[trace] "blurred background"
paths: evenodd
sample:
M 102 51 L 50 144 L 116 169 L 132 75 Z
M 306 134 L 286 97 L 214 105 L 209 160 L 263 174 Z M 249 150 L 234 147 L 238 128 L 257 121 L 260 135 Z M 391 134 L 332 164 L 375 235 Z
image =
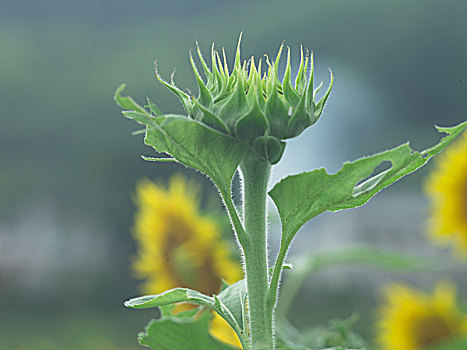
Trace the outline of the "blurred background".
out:
M 130 135 L 138 126 L 122 117 L 112 98 L 116 86 L 126 81 L 127 92 L 143 103 L 147 94 L 164 112 L 183 112 L 180 103 L 154 79 L 153 63 L 156 58 L 161 75 L 168 77 L 176 66 L 176 84 L 197 91 L 187 55 L 197 39 L 207 58 L 212 41 L 232 57 L 240 31 L 244 31 L 242 57 L 274 55 L 283 39 L 291 48 L 294 68 L 298 65 L 300 43 L 314 52 L 316 81 L 329 82 L 329 66 L 335 75 L 334 87 L 320 122 L 287 145 L 285 155 L 274 171 L 274 182 L 287 174 L 323 166 L 334 173 L 343 162 L 411 140 L 412 148 L 423 149 L 440 140 L 433 125 L 451 126 L 467 118 L 467 3 L 463 0 L 443 2 L 428 0 L 374 2 L 369 0 L 211 1 L 101 0 L 63 1 L 3 0 L 0 17 L 0 349 L 30 350 L 137 349 L 136 334 L 155 312 L 126 310 L 121 301 L 138 294 L 138 281 L 134 280 L 129 266 L 136 247 L 130 234 L 133 219 L 135 183 L 142 177 L 165 179 L 177 171 L 203 185 L 203 202 L 222 208 L 211 183 L 203 176 L 173 164 L 156 164 L 143 161 L 139 155 L 154 155 L 153 151 L 143 145 L 142 137 Z M 361 209 L 322 215 L 299 232 L 290 256 L 362 243 L 443 259 L 449 255 L 426 241 L 427 202 L 421 184 L 430 167 L 396 184 Z M 363 266 L 322 270 L 301 289 L 292 307 L 296 327 L 305 327 L 359 311 L 362 316 L 355 329 L 371 339 L 380 286 L 392 279 L 406 279 L 430 288 L 437 274 L 390 274 Z M 271 220 L 271 248 L 275 247 L 279 236 L 278 218 Z M 460 277 L 460 271 L 450 271 Z

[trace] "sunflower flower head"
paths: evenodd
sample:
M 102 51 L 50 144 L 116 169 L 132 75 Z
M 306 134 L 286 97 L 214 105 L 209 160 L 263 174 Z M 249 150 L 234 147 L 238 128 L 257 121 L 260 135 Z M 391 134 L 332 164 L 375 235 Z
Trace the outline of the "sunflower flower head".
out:
M 467 334 L 467 317 L 456 307 L 456 288 L 450 282 L 438 282 L 432 296 L 405 285 L 399 284 L 392 284 L 385 289 L 384 296 L 384 304 L 380 310 L 380 320 L 378 324 L 378 333 L 377 338 L 382 350 L 421 350 L 429 347 Z
M 459 256 L 467 258 L 467 133 L 464 133 L 461 138 L 449 148 L 438 158 L 434 169 L 425 184 L 425 191 L 431 199 L 431 203 L 429 229 L 429 234 L 433 241 L 437 243 L 453 245 Z
M 283 80 L 279 81 L 279 65 L 284 45 L 281 45 L 276 58 L 271 62 L 267 56 L 256 63 L 254 57 L 242 61 L 240 51 L 241 36 L 240 34 L 232 71 L 229 70 L 224 49 L 221 54 L 212 45 L 211 58 L 211 69 L 207 65 L 198 46 L 197 53 L 205 78 L 201 77 L 191 53 L 190 59 L 199 91 L 198 97 L 191 96 L 176 86 L 172 78 L 167 82 L 162 79 L 156 71 L 157 78 L 180 99 L 188 116 L 218 131 L 229 135 L 249 145 L 252 151 L 260 160 L 274 164 L 279 161 L 283 153 L 285 144 L 282 140 L 297 136 L 319 119 L 331 89 L 333 79 L 331 73 L 331 83 L 321 100 L 314 100 L 322 84 L 315 89 L 313 85 L 313 55 L 304 54 L 302 48 L 300 61 L 295 81 L 292 80 L 290 56 L 290 48 L 288 48 L 287 57 Z
M 170 179 L 168 188 L 145 179 L 138 183 L 134 200 L 137 207 L 133 231 L 137 244 L 138 253 L 132 267 L 137 278 L 144 280 L 141 287 L 143 294 L 157 294 L 176 287 L 183 287 L 197 290 L 209 296 L 220 292 L 223 280 L 230 284 L 235 282 L 242 278 L 242 272 L 240 264 L 232 257 L 228 246 L 221 236 L 221 230 L 216 221 L 209 217 L 201 214 L 198 201 L 199 189 L 193 184 L 189 183 L 180 175 L 175 175 Z M 211 333 L 221 340 L 234 345 L 239 345 L 238 339 L 233 331 L 224 320 L 215 316 L 211 325 Z

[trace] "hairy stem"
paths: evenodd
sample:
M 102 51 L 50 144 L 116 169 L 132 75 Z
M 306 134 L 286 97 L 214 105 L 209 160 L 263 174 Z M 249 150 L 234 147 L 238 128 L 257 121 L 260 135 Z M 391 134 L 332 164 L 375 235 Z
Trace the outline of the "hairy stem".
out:
M 266 204 L 267 186 L 270 175 L 270 165 L 257 161 L 255 158 L 251 157 L 246 159 L 241 163 L 240 167 L 243 177 L 243 226 L 249 238 L 248 244 L 243 247 L 247 282 L 248 297 L 250 321 L 251 341 L 252 349 L 264 349 L 270 350 L 274 349 L 272 313 L 268 311 L 267 302 L 267 297 L 269 288 L 268 277 L 267 244 L 266 219 Z
M 234 230 L 238 240 L 242 248 L 248 244 L 249 238 L 242 224 L 234 204 L 232 200 L 232 196 L 230 192 L 225 192 L 221 191 L 221 195 L 222 197 L 228 214 Z

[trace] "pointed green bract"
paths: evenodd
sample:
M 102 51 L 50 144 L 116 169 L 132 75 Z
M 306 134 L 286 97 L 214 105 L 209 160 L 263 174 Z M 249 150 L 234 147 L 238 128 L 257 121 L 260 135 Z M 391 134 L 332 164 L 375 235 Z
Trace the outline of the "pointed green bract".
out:
M 467 121 L 455 127 L 438 129 L 448 135 L 441 140 L 439 144 L 420 153 L 412 150 L 408 144 L 404 144 L 392 149 L 347 163 L 335 174 L 328 174 L 325 169 L 320 169 L 287 177 L 279 182 L 269 193 L 278 208 L 282 224 L 282 238 L 283 250 L 287 247 L 300 227 L 317 215 L 325 211 L 334 211 L 361 206 L 377 193 L 402 177 L 416 170 L 422 166 L 433 156 L 439 152 L 451 142 L 467 128 Z M 371 176 L 374 169 L 384 161 L 389 161 L 391 165 L 390 169 L 376 175 Z
M 287 135 L 298 135 L 302 133 L 311 123 L 311 117 L 306 112 L 305 104 L 306 98 L 304 94 L 298 102 L 295 110 L 292 110 L 292 115 L 289 120 L 287 126 Z
M 305 58 L 302 49 L 295 84 L 292 84 L 291 51 L 288 47 L 284 78 L 282 82 L 277 78 L 283 45 L 280 46 L 277 56 L 272 63 L 266 56 L 267 72 L 263 73 L 261 59 L 257 67 L 253 57 L 248 61 L 242 61 L 240 53 L 241 36 L 240 34 L 233 67 L 230 73 L 224 48 L 220 54 L 216 51 L 213 44 L 211 55 L 211 70 L 205 61 L 197 43 L 197 55 L 206 79 L 204 80 L 197 68 L 192 54 L 189 55 L 191 64 L 199 92 L 198 97 L 191 96 L 175 85 L 173 75 L 168 83 L 158 73 L 155 63 L 156 78 L 179 98 L 187 114 L 186 119 L 195 120 L 219 132 L 235 138 L 238 143 L 244 144 L 257 154 L 259 161 L 277 163 L 282 155 L 284 143 L 280 142 L 282 152 L 274 152 L 265 156 L 256 152 L 257 144 L 262 142 L 256 139 L 272 136 L 279 141 L 297 136 L 308 127 L 316 122 L 321 114 L 330 91 L 331 85 L 325 95 L 320 101 L 313 101 L 313 59 L 309 65 L 308 53 Z M 165 116 L 155 104 L 148 99 L 149 113 L 131 98 L 121 96 L 122 86 L 116 91 L 115 99 L 120 106 L 127 110 L 126 116 L 141 122 L 141 117 L 127 112 L 135 112 L 157 116 Z M 190 165 L 178 160 L 186 165 Z
M 239 138 L 249 141 L 253 141 L 260 137 L 264 136 L 265 132 L 269 129 L 269 125 L 267 119 L 259 108 L 257 104 L 255 103 L 250 111 L 238 120 L 235 125 L 235 135 Z
M 332 73 L 332 71 L 330 71 L 330 84 L 325 94 L 321 100 L 316 104 L 313 101 L 313 113 L 310 125 L 313 125 L 318 120 L 322 113 L 325 105 L 330 94 L 333 85 L 334 77 Z M 317 90 L 319 90 L 319 89 L 322 85 L 321 84 Z M 316 93 L 312 94 L 316 96 Z
M 142 107 L 137 104 L 131 97 L 127 96 L 122 96 L 121 93 L 125 88 L 127 84 L 121 84 L 116 90 L 114 94 L 114 99 L 117 104 L 122 108 L 126 110 L 131 110 L 142 113 L 146 113 L 146 110 Z
M 193 115 L 193 103 L 191 100 L 190 96 L 177 87 L 173 81 L 173 75 L 175 74 L 175 70 L 172 74 L 170 83 L 165 81 L 158 73 L 157 69 L 157 65 L 155 62 L 155 73 L 157 78 L 161 84 L 162 84 L 166 87 L 178 97 L 183 106 L 185 110 L 189 115 Z
M 211 69 L 207 65 L 197 44 L 197 55 L 206 79 L 204 80 L 197 68 L 192 54 L 190 52 L 190 60 L 199 92 L 198 97 L 190 96 L 175 85 L 172 78 L 167 82 L 156 73 L 158 80 L 178 97 L 182 103 L 188 118 L 198 121 L 213 129 L 233 137 L 238 141 L 253 149 L 257 138 L 268 136 L 272 136 L 279 140 L 295 137 L 308 127 L 315 123 L 322 111 L 330 90 L 328 90 L 324 98 L 319 101 L 313 101 L 314 95 L 309 91 L 313 89 L 313 61 L 309 62 L 308 53 L 305 58 L 301 47 L 300 63 L 294 85 L 292 82 L 291 55 L 290 47 L 288 50 L 283 82 L 279 81 L 279 67 L 283 45 L 282 44 L 273 63 L 266 57 L 267 71 L 263 73 L 261 59 L 257 67 L 253 57 L 248 61 L 242 61 L 240 53 L 241 35 L 240 35 L 232 69 L 230 71 L 224 48 L 220 54 L 212 45 L 211 60 Z M 123 101 L 122 108 L 145 113 L 134 105 L 133 100 Z M 149 106 L 151 114 L 159 116 L 163 115 L 154 103 L 150 102 Z M 280 161 L 274 157 L 261 157 L 261 161 Z
M 200 121 L 201 121 L 206 125 L 216 130 L 226 134 L 229 134 L 230 132 L 228 128 L 225 124 L 218 116 L 214 114 L 208 109 L 201 104 L 195 99 L 193 99 L 194 102 L 196 106 L 200 109 L 202 113 L 200 117 Z
M 300 96 L 298 92 L 292 87 L 291 82 L 291 70 L 290 53 L 290 49 L 291 48 L 287 47 L 287 59 L 284 77 L 283 81 L 282 86 L 283 93 L 289 105 L 293 108 L 293 106 L 297 106 L 300 100 Z
M 199 93 L 199 100 L 202 105 L 210 107 L 213 103 L 213 99 L 208 89 L 199 74 L 195 64 L 191 52 L 190 55 L 190 62 L 198 85 Z
M 285 124 L 287 127 L 290 117 L 286 105 L 281 97 L 273 91 L 273 92 L 269 94 L 265 107 L 265 113 L 267 116 L 269 122 L 271 135 L 275 135 L 276 138 L 280 139 L 284 139 L 287 134 L 287 128 L 283 128 Z
M 305 59 L 304 61 L 303 47 L 301 45 L 300 47 L 300 60 L 299 69 L 296 77 L 295 84 L 295 89 L 298 91 L 302 91 L 306 84 L 307 77 L 306 76 L 306 72 L 308 65 L 308 52 L 306 52 Z M 312 79 L 309 80 L 312 81 Z
M 228 126 L 231 135 L 235 135 L 235 130 L 234 130 L 236 122 L 248 112 L 249 108 L 247 101 L 244 84 L 242 79 L 238 79 L 236 83 L 235 88 L 224 101 L 219 102 L 218 105 L 213 105 L 213 113 L 218 115 L 221 120 Z
M 162 115 L 162 113 L 158 106 L 147 97 L 148 106 L 147 106 L 149 109 L 151 114 L 158 116 Z

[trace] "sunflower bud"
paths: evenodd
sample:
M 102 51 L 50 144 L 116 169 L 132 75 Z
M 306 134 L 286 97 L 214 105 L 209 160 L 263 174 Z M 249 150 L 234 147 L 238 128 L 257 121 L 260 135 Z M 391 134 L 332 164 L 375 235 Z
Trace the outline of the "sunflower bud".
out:
M 287 51 L 287 60 L 283 81 L 280 81 L 278 71 L 283 45 L 279 49 L 276 59 L 272 62 L 265 56 L 266 68 L 264 74 L 262 59 L 256 63 L 253 57 L 246 61 L 242 61 L 240 55 L 241 35 L 237 47 L 232 73 L 229 71 L 225 51 L 222 49 L 222 55 L 212 47 L 211 54 L 211 69 L 206 63 L 198 46 L 197 54 L 205 76 L 203 81 L 190 52 L 190 60 L 199 90 L 199 96 L 195 98 L 176 87 L 172 79 L 170 83 L 165 81 L 156 73 L 158 80 L 179 97 L 189 117 L 248 144 L 259 160 L 273 164 L 280 160 L 285 147 L 283 140 L 297 136 L 319 119 L 332 87 L 333 79 L 332 72 L 330 86 L 320 100 L 316 102 L 315 97 L 323 84 L 314 89 L 313 84 L 313 55 L 304 54 L 302 48 L 299 67 L 294 84 L 292 81 L 290 54 L 290 47 Z

